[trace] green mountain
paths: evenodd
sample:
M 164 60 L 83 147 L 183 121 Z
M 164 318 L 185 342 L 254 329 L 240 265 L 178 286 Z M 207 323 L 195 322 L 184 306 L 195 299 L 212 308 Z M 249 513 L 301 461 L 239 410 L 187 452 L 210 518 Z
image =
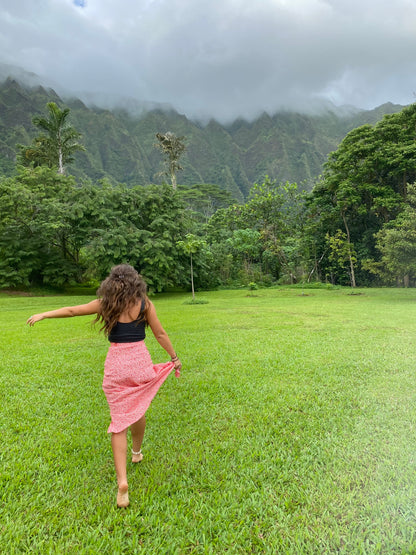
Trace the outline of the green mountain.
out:
M 154 109 L 135 115 L 125 109 L 108 110 L 86 105 L 78 99 L 61 99 L 52 89 L 25 86 L 10 78 L 0 84 L 0 173 L 10 175 L 14 170 L 17 143 L 29 144 L 38 131 L 31 122 L 34 115 L 45 115 L 47 101 L 71 108 L 70 120 L 73 126 L 82 133 L 86 151 L 77 153 L 75 161 L 67 170 L 80 179 L 88 178 L 94 181 L 105 177 L 114 182 L 123 182 L 130 186 L 160 181 L 158 174 L 162 168 L 161 152 L 154 147 L 156 133 L 169 131 L 186 138 L 187 150 L 182 160 L 184 170 L 178 174 L 178 183 L 189 185 L 200 183 L 214 183 L 231 192 L 234 197 L 241 200 L 246 197 L 252 184 L 262 180 L 266 174 L 279 181 L 294 181 L 310 187 L 320 173 L 329 152 L 336 149 L 339 143 L 350 130 L 365 123 L 376 123 L 384 114 L 399 112 L 403 107 L 389 103 L 370 111 L 352 109 L 346 110 L 328 109 L 316 116 L 290 112 L 280 112 L 272 116 L 265 113 L 252 122 L 240 119 L 228 125 L 223 125 L 214 120 L 204 124 L 193 121 L 173 110 Z

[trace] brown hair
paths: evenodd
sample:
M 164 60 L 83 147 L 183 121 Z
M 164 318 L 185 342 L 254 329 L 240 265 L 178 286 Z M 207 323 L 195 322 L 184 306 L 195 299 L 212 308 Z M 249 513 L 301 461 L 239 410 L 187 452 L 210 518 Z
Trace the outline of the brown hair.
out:
M 101 284 L 97 292 L 97 296 L 101 298 L 100 312 L 95 319 L 95 323 L 100 321 L 103 324 L 100 330 L 108 336 L 111 331 L 118 321 L 121 314 L 127 309 L 132 308 L 144 299 L 145 303 L 144 309 L 139 316 L 139 321 L 147 320 L 147 312 L 149 307 L 149 303 L 146 292 L 147 288 L 146 284 L 137 271 L 131 266 L 127 264 L 121 264 L 113 267 L 109 275 Z

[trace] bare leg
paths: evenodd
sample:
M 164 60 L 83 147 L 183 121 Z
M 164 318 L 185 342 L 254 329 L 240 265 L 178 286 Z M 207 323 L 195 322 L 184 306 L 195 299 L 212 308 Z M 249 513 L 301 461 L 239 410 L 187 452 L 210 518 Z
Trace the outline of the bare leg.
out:
M 128 492 L 127 471 L 126 467 L 127 447 L 127 429 L 117 433 L 112 433 L 111 439 L 114 461 L 118 485 L 117 504 L 120 507 L 126 507 L 129 505 Z
M 146 422 L 146 418 L 144 414 L 143 417 L 139 420 L 130 426 L 131 433 L 132 437 L 133 449 L 134 452 L 138 453 L 140 452 L 145 430 Z M 139 462 L 143 459 L 143 454 L 132 454 L 132 462 L 135 463 Z

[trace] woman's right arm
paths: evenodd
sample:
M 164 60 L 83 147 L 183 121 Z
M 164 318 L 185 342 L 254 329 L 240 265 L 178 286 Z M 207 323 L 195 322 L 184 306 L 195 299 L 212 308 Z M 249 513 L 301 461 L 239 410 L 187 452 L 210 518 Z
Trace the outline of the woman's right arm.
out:
M 31 327 L 37 322 L 47 318 L 63 318 L 86 315 L 96 314 L 100 312 L 100 306 L 101 302 L 98 298 L 89 303 L 70 307 L 65 307 L 58 309 L 37 314 L 34 315 L 28 318 L 27 322 Z

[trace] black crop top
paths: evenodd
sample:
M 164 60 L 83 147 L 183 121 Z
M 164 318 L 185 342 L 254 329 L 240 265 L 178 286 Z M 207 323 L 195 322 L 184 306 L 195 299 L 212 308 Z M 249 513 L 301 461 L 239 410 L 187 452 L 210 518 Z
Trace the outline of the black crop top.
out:
M 113 343 L 124 343 L 144 341 L 145 337 L 145 328 L 146 324 L 145 320 L 139 321 L 141 315 L 144 309 L 145 303 L 143 299 L 140 313 L 138 319 L 134 321 L 126 323 L 118 322 L 116 324 L 112 329 L 108 337 L 109 341 Z

